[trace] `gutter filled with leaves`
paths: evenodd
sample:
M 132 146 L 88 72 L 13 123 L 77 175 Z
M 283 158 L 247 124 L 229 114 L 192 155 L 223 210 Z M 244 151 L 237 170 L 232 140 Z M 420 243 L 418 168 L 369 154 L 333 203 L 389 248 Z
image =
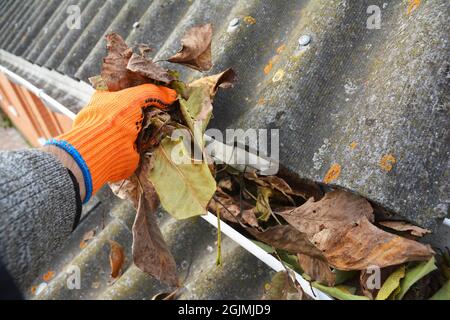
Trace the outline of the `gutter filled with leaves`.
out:
M 101 75 L 90 79 L 95 89 L 115 91 L 146 83 L 153 83 L 170 87 L 178 92 L 178 100 L 172 107 L 150 103 L 145 109 L 139 137 L 135 144 L 142 160 L 134 175 L 129 179 L 110 185 L 117 196 L 131 201 L 137 210 L 133 231 L 133 262 L 141 270 L 174 287 L 182 286 L 177 278 L 175 261 L 169 250 L 157 225 L 155 212 L 159 204 L 177 220 L 205 214 L 210 210 L 216 214 L 219 231 L 217 265 L 221 265 L 220 244 L 220 220 L 227 221 L 261 248 L 277 259 L 286 270 L 276 274 L 271 284 L 266 285 L 264 299 L 306 299 L 293 270 L 309 281 L 311 286 L 337 299 L 360 299 L 449 298 L 450 258 L 448 251 L 437 256 L 430 246 L 415 241 L 429 231 L 405 222 L 376 220 L 373 207 L 366 199 L 342 190 L 336 190 L 325 193 L 315 184 L 297 183 L 281 176 L 262 176 L 255 170 L 239 171 L 229 165 L 215 165 L 206 161 L 204 133 L 213 111 L 212 103 L 218 88 L 231 88 L 236 76 L 232 69 L 187 83 L 181 81 L 177 72 L 165 69 L 147 56 L 152 50 L 148 45 L 138 45 L 135 50 L 129 47 L 118 34 L 112 33 L 106 36 L 108 53 L 103 62 Z M 211 58 L 212 25 L 206 24 L 189 29 L 182 40 L 182 50 L 164 61 L 180 64 L 199 71 L 207 71 L 212 67 Z M 183 130 L 188 135 L 172 139 L 174 130 Z M 175 151 L 183 161 L 175 162 L 172 157 Z M 200 151 L 200 160 L 191 149 Z M 374 283 L 378 271 L 378 284 Z

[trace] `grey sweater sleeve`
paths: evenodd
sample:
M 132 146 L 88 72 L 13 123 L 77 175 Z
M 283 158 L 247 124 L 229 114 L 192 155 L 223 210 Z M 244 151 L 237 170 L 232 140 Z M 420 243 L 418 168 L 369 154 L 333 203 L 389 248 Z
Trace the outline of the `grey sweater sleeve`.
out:
M 73 229 L 76 220 L 80 213 L 79 196 L 74 185 L 73 178 L 57 159 L 50 154 L 37 150 L 26 150 L 22 151 L 0 152 L 0 260 L 21 289 L 30 284 L 40 267 L 50 259 L 52 255 L 56 253 Z

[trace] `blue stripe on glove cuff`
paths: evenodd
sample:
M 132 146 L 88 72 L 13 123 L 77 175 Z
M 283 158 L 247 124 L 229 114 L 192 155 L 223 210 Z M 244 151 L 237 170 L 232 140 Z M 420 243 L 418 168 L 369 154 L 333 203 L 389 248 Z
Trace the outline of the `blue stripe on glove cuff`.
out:
M 64 150 L 71 155 L 79 167 L 82 172 L 84 178 L 86 193 L 85 198 L 82 204 L 86 204 L 90 199 L 92 195 L 92 177 L 88 167 L 86 163 L 78 151 L 71 144 L 66 141 L 62 140 L 51 139 L 47 141 L 46 140 L 45 145 L 53 145 L 58 147 Z

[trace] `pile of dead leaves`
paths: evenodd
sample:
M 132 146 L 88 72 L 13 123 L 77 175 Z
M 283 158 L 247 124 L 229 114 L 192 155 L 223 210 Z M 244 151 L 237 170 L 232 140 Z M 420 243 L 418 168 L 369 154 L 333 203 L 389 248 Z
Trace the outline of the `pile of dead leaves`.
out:
M 371 204 L 367 200 L 345 191 L 335 191 L 324 194 L 313 184 L 288 183 L 279 176 L 260 176 L 254 171 L 240 172 L 228 166 L 216 167 L 206 162 L 204 132 L 212 114 L 214 97 L 219 88 L 231 88 L 236 76 L 231 68 L 215 75 L 200 78 L 190 83 L 181 82 L 178 72 L 163 68 L 161 63 L 177 63 L 199 71 L 207 71 L 212 67 L 211 54 L 212 26 L 208 24 L 190 28 L 183 37 L 181 50 L 167 59 L 156 61 L 149 57 L 153 49 L 147 45 L 140 44 L 131 49 L 117 33 L 111 33 L 106 36 L 108 53 L 103 62 L 101 74 L 90 79 L 95 89 L 115 91 L 146 83 L 153 83 L 176 89 L 179 99 L 166 111 L 151 106 L 145 109 L 142 127 L 136 145 L 141 157 L 140 166 L 129 179 L 110 185 L 116 195 L 133 203 L 137 211 L 133 227 L 133 262 L 141 270 L 172 286 L 179 286 L 175 261 L 166 244 L 156 221 L 156 211 L 159 204 L 177 220 L 204 214 L 209 209 L 255 239 L 258 244 L 281 260 L 286 267 L 303 274 L 314 286 L 339 299 L 386 298 L 403 298 L 413 284 L 435 269 L 434 251 L 429 247 L 409 238 L 423 235 L 427 230 L 401 222 L 376 222 Z M 277 276 L 275 285 L 265 294 L 265 298 L 277 298 L 298 297 L 299 287 L 290 276 Z M 367 271 L 374 266 L 379 266 L 384 282 L 381 288 L 373 289 L 366 286 L 371 274 Z M 381 227 L 411 233 L 408 238 L 385 231 Z M 186 134 L 173 138 L 172 132 L 180 130 Z M 173 154 L 177 154 L 181 159 L 174 161 Z M 279 296 L 273 292 L 281 292 Z
M 415 240 L 431 231 L 400 221 L 375 221 L 374 209 L 366 199 L 346 191 L 336 190 L 323 194 L 318 187 L 303 183 L 292 187 L 285 180 L 278 176 L 259 176 L 253 170 L 242 173 L 230 167 L 225 167 L 217 169 L 218 189 L 209 206 L 210 210 L 219 213 L 222 218 L 236 224 L 255 238 L 255 242 L 269 253 L 280 259 L 287 269 L 296 271 L 312 282 L 312 286 L 338 299 L 403 299 L 415 283 L 421 284 L 420 298 L 448 296 L 448 254 L 439 257 L 440 272 L 431 273 L 437 269 L 434 251 L 428 246 Z M 289 272 L 283 272 L 282 276 L 277 274 L 267 288 L 264 298 L 273 297 L 274 291 L 278 292 L 277 299 L 299 297 L 292 294 L 293 290 L 298 290 L 298 285 Z
M 162 110 L 154 106 L 145 107 L 143 124 L 136 145 L 141 157 L 140 164 L 134 175 L 128 179 L 111 185 L 112 190 L 121 198 L 130 200 L 137 210 L 133 228 L 133 262 L 141 270 L 172 286 L 179 286 L 175 261 L 164 240 L 156 221 L 156 211 L 160 203 L 167 212 L 177 219 L 183 219 L 206 213 L 207 206 L 216 190 L 216 183 L 212 170 L 205 160 L 195 158 L 188 143 L 192 143 L 202 158 L 205 154 L 204 147 L 203 134 L 212 115 L 212 101 L 219 88 L 230 88 L 235 80 L 235 71 L 228 69 L 215 75 L 200 78 L 190 83 L 180 81 L 178 72 L 161 67 L 162 62 L 177 63 L 199 71 L 207 71 L 212 67 L 211 54 L 212 28 L 211 23 L 189 29 L 181 40 L 182 46 L 179 52 L 164 60 L 155 61 L 149 56 L 153 50 L 149 45 L 139 44 L 133 49 L 127 45 L 120 35 L 113 33 L 107 34 L 107 55 L 103 60 L 101 74 L 89 79 L 96 90 L 116 91 L 147 83 L 166 86 L 178 91 L 178 100 L 167 110 Z M 174 130 L 184 133 L 176 138 L 171 137 Z M 117 263 L 111 263 L 112 269 L 117 269 Z M 173 154 L 177 154 L 179 159 L 173 159 Z

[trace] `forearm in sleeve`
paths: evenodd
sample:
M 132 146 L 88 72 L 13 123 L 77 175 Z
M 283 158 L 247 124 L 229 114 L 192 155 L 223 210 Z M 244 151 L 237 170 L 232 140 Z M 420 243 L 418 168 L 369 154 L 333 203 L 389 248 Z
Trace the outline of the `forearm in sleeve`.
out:
M 73 176 L 53 155 L 37 150 L 26 150 L 22 151 L 0 152 L 0 259 L 16 282 L 22 289 L 26 286 L 37 276 L 36 271 L 58 251 L 77 223 L 81 212 L 81 204 L 80 197 L 77 191 L 78 186 Z

